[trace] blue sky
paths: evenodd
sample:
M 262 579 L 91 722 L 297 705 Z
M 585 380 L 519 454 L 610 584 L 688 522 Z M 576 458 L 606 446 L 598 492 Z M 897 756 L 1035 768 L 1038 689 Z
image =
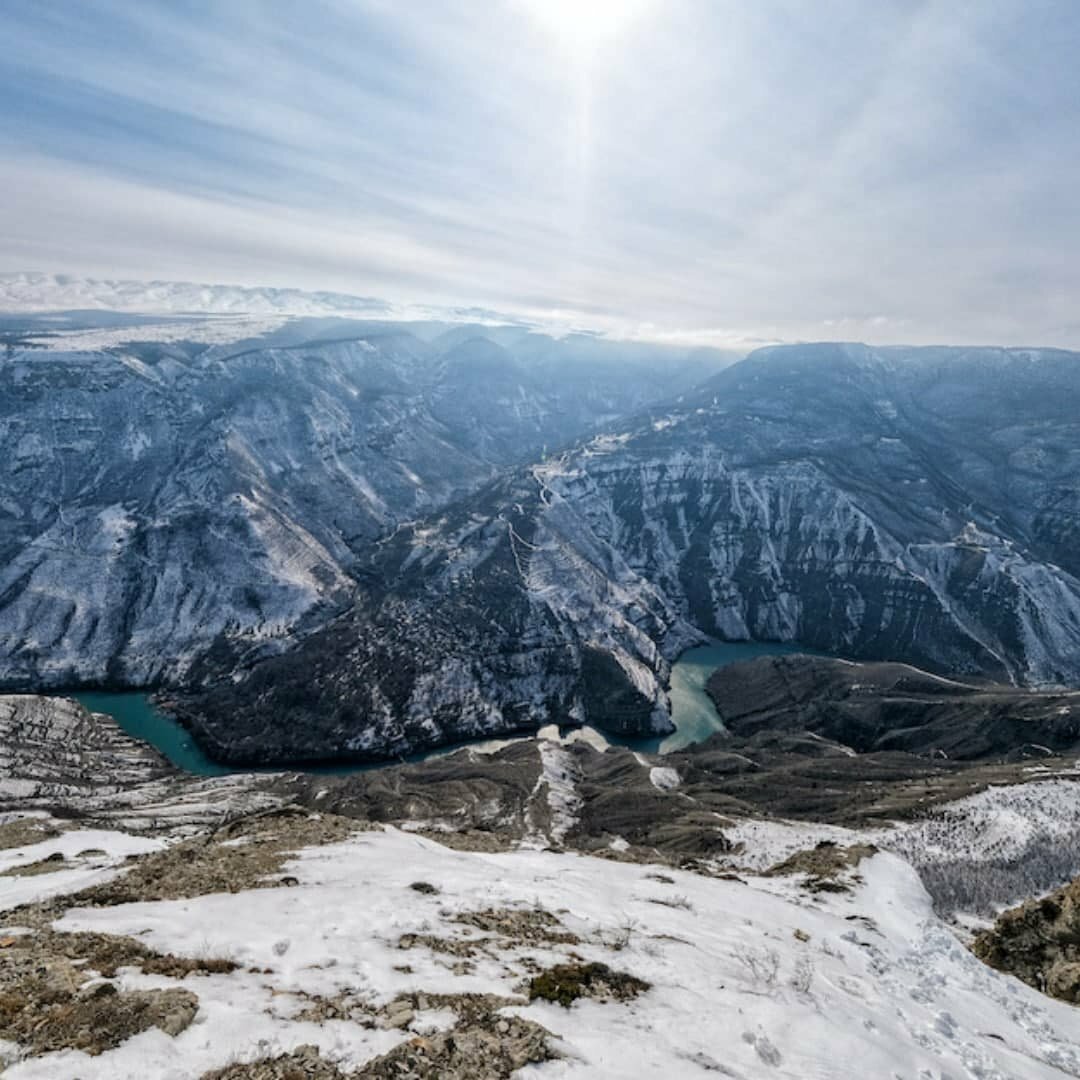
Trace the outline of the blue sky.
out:
M 1080 4 L 1072 0 L 814 0 L 438 0 L 329 0 L 325 2 L 0 0 L 0 185 L 0 269 L 325 288 L 413 303 L 467 304 L 631 334 L 687 336 L 719 343 L 824 338 L 1080 345 Z

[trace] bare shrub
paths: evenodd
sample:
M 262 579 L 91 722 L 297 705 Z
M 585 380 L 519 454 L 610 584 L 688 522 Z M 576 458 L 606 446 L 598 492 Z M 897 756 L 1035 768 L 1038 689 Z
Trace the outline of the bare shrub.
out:
M 604 945 L 613 951 L 622 951 L 629 946 L 638 927 L 638 921 L 632 918 L 628 918 L 614 930 L 601 933 L 601 940 Z
M 789 983 L 799 994 L 806 994 L 810 992 L 815 972 L 813 961 L 809 955 L 803 954 L 796 961 L 794 972 Z
M 780 956 L 777 950 L 766 947 L 756 948 L 739 944 L 733 951 L 733 956 L 743 969 L 744 975 L 753 989 L 762 993 L 770 992 L 775 989 L 779 975 L 780 963 Z

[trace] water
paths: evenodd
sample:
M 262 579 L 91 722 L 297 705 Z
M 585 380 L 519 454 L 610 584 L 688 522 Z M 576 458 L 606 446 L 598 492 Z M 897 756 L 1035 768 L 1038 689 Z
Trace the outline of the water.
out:
M 91 711 L 110 715 L 126 733 L 154 747 L 175 766 L 191 774 L 203 776 L 218 776 L 243 772 L 267 772 L 296 771 L 315 774 L 338 775 L 367 771 L 403 761 L 411 763 L 449 754 L 465 746 L 480 745 L 474 741 L 450 744 L 388 762 L 363 764 L 352 762 L 305 763 L 247 767 L 230 766 L 216 762 L 206 755 L 188 731 L 178 722 L 155 707 L 147 694 L 137 691 L 109 693 L 76 691 L 62 695 L 79 702 Z
M 809 651 L 794 645 L 755 642 L 727 643 L 718 641 L 685 651 L 673 665 L 670 696 L 676 732 L 662 739 L 624 740 L 608 735 L 607 740 L 648 752 L 668 753 L 704 739 L 723 728 L 713 704 L 705 691 L 705 682 L 716 668 L 755 657 Z M 126 733 L 152 745 L 175 766 L 189 773 L 204 776 L 220 776 L 241 770 L 212 761 L 181 725 L 154 707 L 148 695 L 138 692 L 78 692 L 69 695 L 92 711 L 111 715 Z M 343 773 L 366 771 L 379 765 L 331 764 L 323 766 L 302 766 L 304 772 Z M 414 761 L 451 752 L 459 746 L 453 746 L 408 758 Z
M 685 651 L 673 665 L 670 691 L 672 719 L 678 730 L 662 740 L 652 740 L 661 753 L 668 753 L 704 739 L 723 728 L 715 707 L 705 690 L 706 680 L 717 668 L 763 656 L 798 653 L 812 651 L 798 645 L 764 642 L 717 642 Z
M 648 753 L 669 753 L 705 739 L 724 728 L 715 707 L 705 690 L 705 685 L 709 677 L 717 668 L 763 656 L 814 652 L 799 645 L 768 642 L 724 642 L 717 640 L 709 644 L 687 650 L 673 663 L 670 690 L 672 719 L 677 731 L 663 738 L 627 738 L 604 734 L 608 742 Z
M 111 715 L 126 733 L 153 746 L 174 765 L 187 772 L 205 776 L 217 776 L 235 771 L 210 759 L 181 725 L 155 708 L 146 694 L 135 692 L 109 693 L 99 692 L 77 692 L 69 695 L 91 711 Z

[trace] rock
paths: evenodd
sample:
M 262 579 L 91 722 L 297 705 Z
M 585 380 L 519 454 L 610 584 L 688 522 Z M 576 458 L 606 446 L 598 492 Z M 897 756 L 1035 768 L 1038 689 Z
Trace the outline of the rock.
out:
M 1039 990 L 1073 1004 L 1080 1004 L 1080 877 L 1069 884 L 1043 898 L 1030 900 L 1001 914 L 992 927 L 979 933 L 972 944 L 975 955 L 998 970 L 1012 974 Z
M 1075 355 L 1051 350 L 881 349 L 844 344 L 762 349 L 671 406 L 662 422 L 647 414 L 623 422 L 620 430 L 536 465 L 522 467 L 433 518 L 403 526 L 373 553 L 352 606 L 293 648 L 221 678 L 184 713 L 201 739 L 230 760 L 324 754 L 366 760 L 386 759 L 469 735 L 521 732 L 572 719 L 624 737 L 670 731 L 666 686 L 671 658 L 705 636 L 797 642 L 846 657 L 896 660 L 1008 682 L 1036 685 L 1080 683 L 1080 500 L 1075 483 L 1080 365 Z M 267 749 L 268 716 L 276 734 Z
M 194 1018 L 198 1007 L 193 1003 L 185 1003 L 182 1007 L 167 1013 L 157 1025 L 168 1035 L 174 1037 L 185 1031 Z
M 709 677 L 706 687 L 728 732 L 745 739 L 764 732 L 809 732 L 862 754 L 895 751 L 952 760 L 1011 757 L 1025 761 L 1032 740 L 1043 747 L 1038 757 L 1080 749 L 1080 697 L 1067 691 L 1037 691 L 1008 685 L 943 678 L 902 663 L 858 663 L 806 655 L 769 656 L 720 668 Z
M 408 1027 L 413 1021 L 415 1017 L 415 1012 L 410 1002 L 405 999 L 399 999 L 387 1005 L 384 1014 L 384 1026 L 389 1029 L 402 1029 Z
M 689 350 L 599 342 L 589 347 L 529 334 L 519 361 L 513 336 L 499 345 L 495 328 L 472 327 L 464 339 L 424 342 L 403 326 L 295 321 L 266 340 L 227 345 L 145 342 L 102 351 L 17 350 L 0 365 L 0 458 L 8 464 L 0 478 L 0 596 L 4 598 L 0 656 L 0 686 L 60 686 L 91 682 L 139 686 L 200 681 L 208 668 L 231 667 L 240 653 L 323 622 L 350 600 L 359 557 L 401 521 L 416 518 L 488 483 L 496 469 L 573 440 L 598 422 L 689 386 L 718 367 L 716 355 Z

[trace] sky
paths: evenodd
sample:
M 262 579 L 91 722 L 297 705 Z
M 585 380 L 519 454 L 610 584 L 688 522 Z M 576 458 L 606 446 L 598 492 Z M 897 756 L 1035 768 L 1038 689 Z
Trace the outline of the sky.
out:
M 79 0 L 0 0 L 0 270 L 330 289 L 408 303 L 475 305 L 522 317 L 630 335 L 730 344 L 796 339 L 1080 346 L 1080 4 L 1075 0 L 449 0 Z

